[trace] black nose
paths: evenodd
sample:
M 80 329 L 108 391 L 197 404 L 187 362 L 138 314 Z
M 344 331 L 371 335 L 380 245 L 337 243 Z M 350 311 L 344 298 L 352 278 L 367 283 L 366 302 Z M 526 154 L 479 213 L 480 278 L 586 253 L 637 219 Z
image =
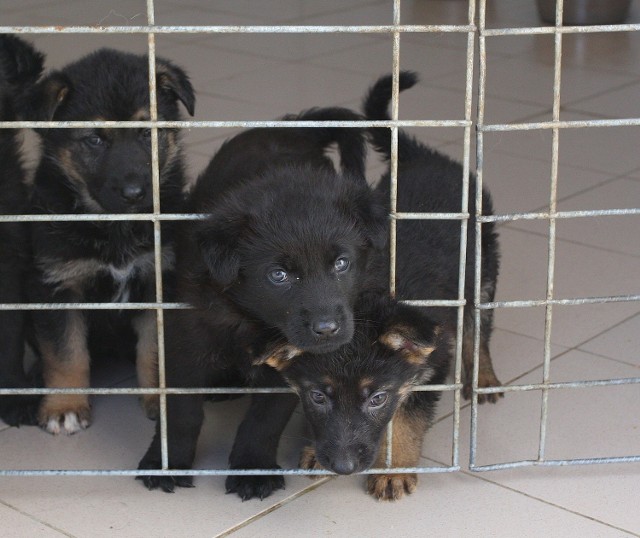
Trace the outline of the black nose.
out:
M 312 323 L 312 329 L 314 333 L 320 336 L 326 336 L 335 334 L 340 328 L 338 323 L 334 320 L 319 320 Z
M 131 203 L 140 201 L 145 195 L 145 190 L 142 186 L 133 184 L 124 186 L 121 191 L 121 195 L 124 200 Z
M 356 462 L 351 458 L 345 457 L 333 462 L 331 469 L 336 473 L 342 475 L 348 475 L 353 473 L 356 469 Z

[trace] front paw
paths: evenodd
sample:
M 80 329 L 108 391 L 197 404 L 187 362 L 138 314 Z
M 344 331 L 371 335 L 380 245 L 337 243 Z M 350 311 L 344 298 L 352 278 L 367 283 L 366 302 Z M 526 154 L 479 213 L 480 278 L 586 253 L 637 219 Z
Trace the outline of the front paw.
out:
M 50 395 L 45 397 L 41 404 L 38 415 L 38 422 L 41 427 L 51 434 L 56 435 L 62 433 L 70 435 L 89 427 L 91 423 L 91 409 L 88 401 L 88 397 L 84 395 Z
M 153 476 L 147 475 L 145 476 L 137 476 L 136 479 L 142 481 L 145 487 L 149 490 L 160 489 L 167 493 L 174 493 L 176 487 L 189 488 L 195 487 L 193 483 L 193 477 L 184 475 L 170 476 Z M 139 463 L 138 470 L 162 469 L 161 461 L 146 455 Z
M 367 487 L 368 493 L 379 500 L 395 501 L 403 497 L 405 493 L 410 494 L 414 492 L 417 486 L 417 474 L 386 474 L 384 475 L 370 475 L 367 480 Z
M 244 501 L 254 498 L 258 498 L 261 500 L 271 495 L 273 491 L 280 489 L 285 489 L 285 484 L 284 477 L 280 475 L 270 476 L 264 476 L 237 475 L 233 476 L 228 476 L 225 483 L 227 493 L 235 493 Z
M 480 370 L 478 377 L 478 388 L 482 388 L 497 387 L 502 386 L 500 382 L 493 371 L 494 370 Z M 495 403 L 499 401 L 499 399 L 504 397 L 503 391 L 498 393 L 492 393 L 478 394 L 478 404 L 489 403 Z M 464 399 L 469 400 L 471 399 L 473 392 L 471 382 L 467 380 L 464 384 L 462 392 Z

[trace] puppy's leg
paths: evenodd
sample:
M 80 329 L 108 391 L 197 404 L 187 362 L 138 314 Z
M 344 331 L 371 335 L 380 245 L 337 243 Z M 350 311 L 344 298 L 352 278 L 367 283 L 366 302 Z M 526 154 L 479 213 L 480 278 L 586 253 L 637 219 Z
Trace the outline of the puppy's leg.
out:
M 197 442 L 204 417 L 203 406 L 203 399 L 201 395 L 167 396 L 168 456 L 170 469 L 190 469 L 193 464 Z M 176 487 L 193 487 L 193 476 L 141 476 L 137 478 L 142 480 L 145 486 L 150 490 L 159 488 L 168 493 L 173 493 Z M 149 448 L 139 464 L 138 470 L 162 469 L 160 425 L 159 419 L 156 424 L 156 432 Z
M 46 334 L 38 333 L 38 342 L 43 360 L 44 380 L 46 388 L 78 388 L 89 387 L 90 359 L 87 344 L 87 328 L 84 316 L 81 311 L 45 312 L 50 323 Z M 92 421 L 88 395 L 46 395 L 41 403 L 38 419 L 40 426 L 53 434 L 65 433 L 72 434 L 88 427 Z
M 141 388 L 157 388 L 159 383 L 158 380 L 158 358 L 156 316 L 155 311 L 146 311 L 134 318 L 133 323 L 134 329 L 137 335 L 136 364 L 138 383 Z M 148 418 L 155 420 L 158 416 L 159 408 L 159 399 L 157 395 L 153 394 L 146 394 L 142 396 L 142 402 L 143 408 Z
M 393 420 L 392 449 L 391 467 L 416 467 L 419 462 L 424 435 L 428 427 L 428 414 L 422 409 L 404 404 L 396 411 Z M 367 479 L 367 489 L 370 494 L 379 500 L 399 500 L 405 493 L 409 494 L 416 490 L 417 482 L 417 474 L 395 474 L 369 475 Z M 379 468 L 386 468 L 386 434 L 385 432 L 374 467 Z M 421 395 L 414 395 L 411 397 L 416 398 Z
M 489 310 L 482 310 L 480 316 L 481 326 L 480 337 L 478 383 L 479 388 L 493 387 L 502 385 L 494 372 L 492 360 L 488 346 L 492 330 L 492 324 L 493 312 Z M 473 362 L 474 328 L 475 324 L 471 308 L 465 309 L 463 345 L 462 350 L 462 357 L 464 369 L 463 389 L 462 394 L 465 399 L 470 399 L 472 394 Z M 490 402 L 494 403 L 504 396 L 504 393 L 478 394 L 478 403 Z
M 238 430 L 229 460 L 231 469 L 280 469 L 276 462 L 276 455 L 280 437 L 298 402 L 298 397 L 294 394 L 253 394 L 250 407 Z M 228 493 L 236 492 L 244 501 L 256 497 L 263 499 L 267 497 L 275 490 L 284 488 L 284 476 L 228 476 L 226 480 L 226 488 Z

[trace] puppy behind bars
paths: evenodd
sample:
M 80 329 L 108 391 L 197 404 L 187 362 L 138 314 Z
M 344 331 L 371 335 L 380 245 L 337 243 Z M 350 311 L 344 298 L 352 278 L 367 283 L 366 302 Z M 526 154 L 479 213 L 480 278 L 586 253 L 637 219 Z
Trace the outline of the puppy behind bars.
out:
M 35 82 L 42 72 L 44 57 L 25 41 L 15 36 L 0 35 L 0 121 L 12 121 L 18 119 L 19 102 L 24 92 Z M 0 223 L 0 303 L 18 303 L 24 300 L 24 273 L 29 255 L 27 223 Z M 0 215 L 26 213 L 27 194 L 24 182 L 25 174 L 21 161 L 19 129 L 0 129 Z M 0 311 L 0 388 L 23 388 L 31 385 L 25 374 L 23 361 L 24 343 L 25 311 Z M 37 405 L 38 397 L 17 395 L 0 397 L 0 419 L 10 425 L 16 426 L 35 421 L 33 407 Z
M 155 301 L 154 231 L 152 221 L 67 221 L 35 222 L 32 228 L 34 262 L 29 284 L 31 301 L 44 303 L 125 302 Z M 35 175 L 31 211 L 44 215 L 152 213 L 153 209 L 151 130 L 147 128 L 88 128 L 39 128 L 43 154 Z M 36 311 L 33 316 L 36 343 L 42 362 L 45 387 L 89 387 L 91 355 L 135 354 L 139 384 L 143 387 L 157 387 L 157 347 L 154 311 L 61 309 Z M 148 58 L 109 49 L 101 49 L 43 78 L 28 98 L 31 119 L 62 121 L 107 121 L 150 120 Z M 179 212 L 183 200 L 184 170 L 179 133 L 172 129 L 159 129 L 158 135 L 161 212 Z M 46 395 L 38 410 L 38 423 L 49 432 L 72 434 L 91 425 L 91 412 L 88 395 Z M 180 120 L 179 101 L 192 116 L 196 99 L 191 83 L 183 70 L 164 59 L 156 59 L 157 108 L 159 120 Z M 162 224 L 162 269 L 168 279 L 173 265 L 172 226 Z M 153 394 L 142 398 L 147 416 L 154 417 L 157 412 L 157 399 Z

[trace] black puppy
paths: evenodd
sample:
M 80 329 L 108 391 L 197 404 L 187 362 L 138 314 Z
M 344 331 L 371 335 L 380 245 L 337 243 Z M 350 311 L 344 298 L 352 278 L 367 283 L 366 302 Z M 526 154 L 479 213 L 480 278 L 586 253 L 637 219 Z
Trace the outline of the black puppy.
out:
M 152 222 L 145 221 L 62 222 L 35 223 L 32 227 L 34 265 L 30 281 L 30 300 L 37 302 L 126 302 L 153 301 L 155 288 L 153 234 Z M 152 212 L 152 182 L 150 129 L 113 128 L 57 129 L 38 129 L 42 142 L 43 156 L 36 171 L 31 211 L 41 214 L 146 213 Z M 102 49 L 45 76 L 28 98 L 32 120 L 149 120 L 148 58 L 108 49 Z M 135 353 L 140 386 L 157 387 L 157 346 L 154 312 L 61 310 L 34 312 L 35 337 L 42 360 L 46 387 L 88 387 L 91 349 L 94 337 L 114 345 L 137 338 Z M 184 175 L 179 134 L 171 128 L 158 131 L 161 209 L 164 213 L 182 210 Z M 50 433 L 74 433 L 91 423 L 90 407 L 87 395 L 47 395 L 40 406 L 38 423 Z M 167 60 L 157 59 L 157 99 L 159 120 L 179 120 L 178 100 L 193 115 L 195 100 L 193 89 L 185 73 Z M 170 226 L 162 226 L 163 270 L 171 270 L 174 257 Z M 151 417 L 157 412 L 157 399 L 151 396 L 144 398 L 145 410 Z M 101 350 L 107 354 L 117 350 Z
M 452 300 L 458 298 L 458 270 L 460 255 L 460 222 L 452 220 L 399 220 L 397 224 L 397 298 L 420 300 Z M 460 164 L 421 143 L 400 130 L 398 134 L 398 187 L 397 210 L 402 212 L 453 213 L 461 211 L 463 169 Z M 474 314 L 473 309 L 475 262 L 475 177 L 471 175 L 469 183 L 469 219 L 467 223 L 467 241 L 465 283 L 465 300 L 462 357 L 464 368 L 464 398 L 470 398 L 473 361 Z M 494 223 L 484 223 L 482 229 L 481 301 L 493 302 L 499 269 L 499 245 Z M 478 387 L 500 386 L 493 369 L 489 346 L 493 322 L 493 310 L 481 310 Z M 386 76 L 378 80 L 369 91 L 363 106 L 367 119 L 375 120 L 389 119 L 387 108 L 391 97 L 391 76 Z M 457 321 L 457 310 L 453 308 L 428 308 L 427 314 L 449 332 L 454 334 Z M 369 132 L 372 144 L 386 160 L 390 160 L 390 133 L 389 129 L 371 128 Z M 405 71 L 400 73 L 400 91 L 412 87 L 417 81 L 416 73 Z M 381 180 L 377 188 L 378 193 L 389 201 L 390 177 L 388 172 Z M 482 195 L 482 213 L 490 216 L 493 212 L 491 197 L 485 188 Z M 381 276 L 380 286 L 388 281 L 388 262 L 382 260 L 374 274 Z M 502 394 L 494 393 L 487 395 L 479 395 L 478 402 L 496 402 Z
M 330 351 L 352 340 L 354 323 L 353 307 L 368 268 L 370 254 L 385 244 L 386 212 L 364 180 L 364 136 L 359 128 L 281 128 L 248 130 L 225 143 L 199 179 L 191 197 L 191 211 L 210 214 L 206 222 L 185 223 L 177 261 L 179 299 L 195 305 L 193 310 L 167 312 L 167 380 L 170 387 L 234 386 L 281 386 L 285 383 L 276 371 L 267 366 L 251 366 L 265 347 L 282 341 L 312 352 Z M 298 400 L 293 394 L 269 395 L 256 394 L 240 427 L 229 460 L 232 469 L 277 468 L 276 454 L 279 438 Z M 203 416 L 201 396 L 168 396 L 168 438 L 170 467 L 176 470 L 191 468 Z M 285 484 L 281 476 L 229 476 L 225 487 L 243 498 L 264 497 Z M 313 109 L 289 120 L 357 120 L 361 117 L 344 108 Z M 191 486 L 190 477 L 143 477 L 146 487 L 173 491 L 175 486 Z M 140 469 L 160 468 L 160 438 L 158 430 L 150 448 L 140 463 Z M 342 174 L 338 174 L 324 150 L 336 141 L 341 155 Z
M 409 392 L 413 386 L 444 383 L 452 361 L 456 330 L 456 310 L 451 308 L 429 308 L 424 311 L 392 302 L 387 298 L 388 256 L 378 255 L 358 307 L 355 336 L 352 342 L 329 354 L 303 353 L 291 346 L 282 346 L 265 355 L 264 362 L 276 368 L 299 395 L 314 437 L 314 446 L 304 450 L 301 463 L 302 468 L 323 467 L 340 474 L 351 474 L 371 467 L 384 468 L 386 452 L 385 427 L 393 417 L 392 467 L 414 467 L 418 465 L 424 435 L 429 427 L 440 394 L 432 391 Z M 460 231 L 460 222 L 439 220 L 404 221 L 398 221 L 397 264 L 397 292 L 400 299 L 453 299 L 457 298 Z M 427 148 L 401 131 L 399 135 L 398 208 L 402 211 L 431 212 L 460 212 L 462 184 L 462 166 Z M 393 500 L 416 489 L 417 475 L 409 473 L 372 475 L 368 479 L 368 490 L 375 498 Z M 483 264 L 481 270 L 483 301 L 493 300 L 498 269 L 498 250 L 496 234 L 491 224 L 482 226 Z M 364 105 L 367 119 L 388 119 L 387 108 L 391 94 L 391 77 L 382 77 L 370 90 Z M 491 314 L 484 310 L 481 321 L 479 386 L 498 386 L 488 349 L 491 330 Z M 463 359 L 465 370 L 464 396 L 469 396 L 473 361 L 473 308 L 467 307 L 464 314 Z M 467 254 L 465 298 L 472 303 L 474 267 L 474 221 L 472 217 L 468 226 L 469 248 Z M 388 129 L 370 129 L 370 135 L 375 148 L 389 159 L 390 135 Z M 417 80 L 413 73 L 403 72 L 400 78 L 400 90 L 411 87 Z M 377 191 L 389 199 L 389 173 L 381 179 Z M 491 214 L 489 194 L 484 192 L 483 212 Z M 496 394 L 478 400 L 496 401 Z M 475 208 L 472 202 L 470 211 L 473 216 Z M 476 188 L 472 177 L 471 188 Z
M 386 461 L 386 427 L 393 418 L 392 467 L 416 467 L 419 462 L 424 435 L 432 421 L 440 393 L 433 391 L 411 392 L 415 386 L 444 383 L 450 368 L 450 335 L 415 308 L 397 303 L 381 294 L 370 294 L 367 298 L 360 301 L 357 310 L 358 320 L 353 341 L 331 353 L 322 354 L 302 353 L 291 345 L 278 346 L 258 360 L 275 368 L 298 394 L 313 435 L 314 445 L 303 449 L 300 466 L 305 469 L 327 469 L 340 474 L 350 474 L 371 468 L 384 468 Z M 368 476 L 368 491 L 377 499 L 394 500 L 415 490 L 418 477 L 412 473 L 372 475 Z
M 17 120 L 18 103 L 26 90 L 36 82 L 42 71 L 44 56 L 23 40 L 11 35 L 0 35 L 0 120 L 5 121 Z M 26 223 L 2 223 L 0 227 L 0 303 L 18 303 L 24 300 L 24 274 L 29 258 L 28 230 Z M 17 129 L 0 129 L 0 214 L 27 214 L 27 196 L 24 181 L 25 174 L 20 159 L 20 143 Z M 24 349 L 24 330 L 25 316 L 23 311 L 0 311 L 0 388 L 23 388 L 30 385 L 25 373 L 23 361 Z M 11 425 L 35 422 L 33 410 L 39 398 L 24 396 L 2 396 L 0 400 L 0 419 Z

